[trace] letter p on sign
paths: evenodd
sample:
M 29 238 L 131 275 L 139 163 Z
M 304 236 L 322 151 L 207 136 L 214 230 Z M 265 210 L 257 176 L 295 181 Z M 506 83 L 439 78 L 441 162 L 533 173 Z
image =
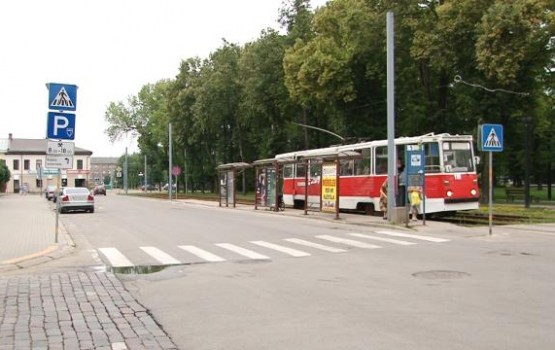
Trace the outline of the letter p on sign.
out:
M 75 136 L 75 114 L 54 112 L 49 112 L 47 122 L 47 138 L 53 139 L 74 140 Z

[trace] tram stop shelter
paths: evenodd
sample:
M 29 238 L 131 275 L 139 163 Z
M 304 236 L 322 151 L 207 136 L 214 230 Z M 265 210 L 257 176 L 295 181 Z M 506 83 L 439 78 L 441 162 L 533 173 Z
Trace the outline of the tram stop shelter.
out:
M 307 215 L 308 211 L 309 177 L 309 163 L 313 163 L 320 164 L 320 172 L 321 176 L 320 187 L 320 212 L 335 213 L 335 219 L 339 219 L 340 184 L 341 164 L 341 160 L 354 159 L 361 158 L 361 154 L 355 151 L 341 151 L 333 147 L 325 149 L 302 152 L 295 156 L 297 163 L 304 163 L 306 168 L 304 186 L 304 214 Z
M 219 180 L 219 205 L 220 207 L 224 205 L 227 207 L 231 206 L 236 207 L 237 179 L 237 175 L 240 170 L 244 170 L 251 167 L 250 163 L 240 162 L 230 163 L 219 165 L 217 168 Z
M 289 162 L 286 160 L 279 160 L 275 158 L 268 158 L 254 161 L 252 164 L 255 169 L 255 211 L 260 207 L 264 207 L 274 211 L 279 211 L 280 203 L 282 199 L 282 194 L 279 189 L 280 189 L 283 183 L 283 178 L 282 165 Z

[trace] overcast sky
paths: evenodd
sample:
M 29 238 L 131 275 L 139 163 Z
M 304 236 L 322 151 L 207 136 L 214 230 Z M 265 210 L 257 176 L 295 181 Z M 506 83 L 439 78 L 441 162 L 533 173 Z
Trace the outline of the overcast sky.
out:
M 50 82 L 78 85 L 75 136 L 76 146 L 93 151 L 93 156 L 121 156 L 127 146 L 130 152 L 137 150 L 136 141 L 129 139 L 111 144 L 104 132 L 105 128 L 104 113 L 109 102 L 126 101 L 128 96 L 137 94 L 143 85 L 176 76 L 181 60 L 197 56 L 204 58 L 221 46 L 223 37 L 229 42 L 241 44 L 257 39 L 264 28 L 277 28 L 278 11 L 283 0 L 111 0 L 14 0 L 0 2 L 0 100 L 2 104 L 0 123 L 0 138 L 7 138 L 10 132 L 16 138 L 45 138 L 48 107 L 48 91 L 45 84 Z M 311 0 L 313 8 L 324 5 L 327 0 Z

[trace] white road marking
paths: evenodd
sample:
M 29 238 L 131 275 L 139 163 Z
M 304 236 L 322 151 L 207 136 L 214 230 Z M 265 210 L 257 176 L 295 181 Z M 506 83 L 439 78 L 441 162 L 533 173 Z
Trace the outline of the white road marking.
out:
M 440 238 L 438 238 L 426 236 L 411 234 L 389 231 L 376 231 L 376 233 L 378 233 L 393 236 L 409 238 L 418 239 L 426 241 L 434 242 L 438 243 L 445 242 L 447 242 L 451 240 Z
M 325 235 L 314 236 L 318 238 L 338 243 L 340 243 L 360 248 L 373 249 L 378 248 L 382 248 L 379 246 L 370 244 L 363 242 L 333 236 Z
M 135 265 L 129 261 L 118 249 L 111 247 L 107 247 L 109 248 L 98 248 L 98 249 L 109 261 L 112 267 L 130 267 Z
M 216 246 L 232 251 L 236 253 L 252 259 L 263 260 L 271 259 L 269 257 L 255 252 L 235 245 L 227 243 L 218 243 L 220 244 L 216 244 Z
M 251 243 L 264 247 L 282 252 L 283 253 L 290 255 L 294 257 L 303 257 L 310 256 L 311 254 L 298 250 L 279 245 L 263 241 L 251 241 Z
M 111 344 L 113 345 L 111 346 L 112 350 L 127 350 L 126 344 L 123 342 L 116 342 Z
M 139 247 L 149 255 L 158 261 L 163 264 L 180 264 L 181 262 L 168 254 L 155 247 Z
M 400 240 L 393 239 L 381 237 L 371 236 L 366 234 L 354 233 L 349 233 L 347 234 L 355 237 L 364 238 L 368 239 L 381 241 L 400 245 L 412 245 L 417 244 L 417 243 Z
M 290 238 L 288 239 L 284 239 L 287 241 L 298 244 L 318 249 L 326 251 L 335 253 L 346 252 L 346 250 L 328 246 L 317 243 L 304 240 L 295 238 Z
M 183 246 L 177 246 L 180 248 L 191 253 L 204 260 L 212 262 L 219 262 L 226 261 L 225 259 L 218 256 L 209 252 L 194 246 L 190 245 L 185 245 Z

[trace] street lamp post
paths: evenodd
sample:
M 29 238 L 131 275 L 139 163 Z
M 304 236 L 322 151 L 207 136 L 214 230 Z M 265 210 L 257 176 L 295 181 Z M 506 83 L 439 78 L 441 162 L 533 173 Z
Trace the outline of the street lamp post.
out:
M 532 120 L 531 116 L 524 116 L 523 120 L 525 124 L 525 165 L 525 208 L 530 208 L 530 169 L 531 165 L 530 146 L 530 128 Z

